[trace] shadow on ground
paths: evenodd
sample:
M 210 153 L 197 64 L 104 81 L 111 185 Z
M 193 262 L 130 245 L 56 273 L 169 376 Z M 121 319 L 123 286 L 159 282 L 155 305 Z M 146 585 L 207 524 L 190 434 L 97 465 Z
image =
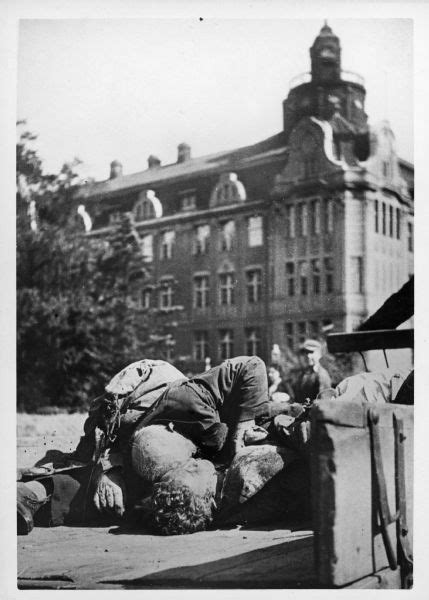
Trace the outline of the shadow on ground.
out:
M 119 585 L 126 589 L 260 589 L 305 589 L 317 587 L 314 575 L 312 537 L 306 537 L 268 547 L 247 552 L 234 556 L 198 564 L 165 569 L 144 576 L 131 579 L 123 578 L 104 579 L 99 583 Z

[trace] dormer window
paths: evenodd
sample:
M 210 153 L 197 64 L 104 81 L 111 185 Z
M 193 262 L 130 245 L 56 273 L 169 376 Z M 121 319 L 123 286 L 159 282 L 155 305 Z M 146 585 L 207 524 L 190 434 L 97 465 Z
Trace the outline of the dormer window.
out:
M 122 216 L 120 211 L 116 210 L 109 215 L 109 225 L 114 226 L 118 224 L 121 220 Z
M 245 201 L 246 199 L 246 192 L 243 184 L 238 179 L 237 174 L 233 173 L 223 173 L 220 177 L 212 193 L 210 203 L 210 207 L 225 205 Z
M 191 211 L 196 209 L 196 194 L 195 190 L 191 190 L 180 193 L 180 210 L 184 212 Z
M 137 201 L 134 206 L 133 211 L 134 220 L 138 222 L 162 217 L 163 211 L 161 202 L 156 196 L 154 190 L 147 190 L 140 193 Z

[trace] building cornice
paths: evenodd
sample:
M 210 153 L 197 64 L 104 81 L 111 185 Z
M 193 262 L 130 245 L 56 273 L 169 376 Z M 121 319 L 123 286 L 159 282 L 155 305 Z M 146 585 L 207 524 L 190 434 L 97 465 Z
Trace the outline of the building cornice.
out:
M 247 201 L 243 203 L 237 203 L 233 205 L 227 205 L 196 211 L 189 211 L 166 216 L 160 218 L 147 220 L 139 222 L 134 222 L 134 226 L 137 230 L 142 229 L 162 229 L 166 227 L 179 224 L 183 222 L 187 223 L 224 215 L 227 216 L 238 213 L 244 213 L 267 208 L 268 200 L 257 200 L 255 201 Z M 106 235 L 114 229 L 114 225 L 94 230 L 87 234 L 94 237 Z

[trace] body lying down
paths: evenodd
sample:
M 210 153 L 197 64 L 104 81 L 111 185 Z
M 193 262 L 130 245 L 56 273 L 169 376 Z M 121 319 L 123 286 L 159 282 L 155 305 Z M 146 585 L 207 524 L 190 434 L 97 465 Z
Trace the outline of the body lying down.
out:
M 64 524 L 89 523 L 114 517 L 165 535 L 190 533 L 213 527 L 265 523 L 290 517 L 307 517 L 310 504 L 309 472 L 307 454 L 309 435 L 309 409 L 298 404 L 269 402 L 265 364 L 258 357 L 239 357 L 228 361 L 189 381 L 169 365 L 166 372 L 162 361 L 139 361 L 138 386 L 143 393 L 138 397 L 134 380 L 129 390 L 125 377 L 119 378 L 122 394 L 116 394 L 112 412 L 111 395 L 96 405 L 85 425 L 85 435 L 74 454 L 64 458 L 69 470 L 43 474 L 21 473 L 18 478 L 18 533 L 27 534 L 35 524 L 52 526 Z M 337 391 L 338 399 L 361 396 L 365 401 L 391 401 L 405 375 L 388 374 L 343 382 Z M 145 389 L 151 393 L 151 406 L 145 405 L 145 393 Z

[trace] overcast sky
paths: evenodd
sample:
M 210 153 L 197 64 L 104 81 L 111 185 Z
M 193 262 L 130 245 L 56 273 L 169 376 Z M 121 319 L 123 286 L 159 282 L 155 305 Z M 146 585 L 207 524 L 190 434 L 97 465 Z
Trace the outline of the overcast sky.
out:
M 287 96 L 289 80 L 310 68 L 309 49 L 323 24 L 321 19 L 274 20 L 203 19 L 174 19 L 103 20 L 97 19 L 24 20 L 20 22 L 18 62 L 18 117 L 27 119 L 29 129 L 39 135 L 37 144 L 47 170 L 57 171 L 63 162 L 77 156 L 84 161 L 83 173 L 99 180 L 108 178 L 110 162 L 114 159 L 122 160 L 125 174 L 146 169 L 148 154 L 157 154 L 164 164 L 175 162 L 178 143 L 185 141 L 191 145 L 193 157 L 254 143 L 278 132 L 282 127 L 282 101 Z M 408 19 L 327 19 L 342 43 L 342 68 L 357 72 L 365 78 L 367 93 L 366 109 L 371 123 L 387 118 L 393 127 L 400 156 L 413 161 L 413 71 L 412 59 L 413 37 L 412 21 Z

